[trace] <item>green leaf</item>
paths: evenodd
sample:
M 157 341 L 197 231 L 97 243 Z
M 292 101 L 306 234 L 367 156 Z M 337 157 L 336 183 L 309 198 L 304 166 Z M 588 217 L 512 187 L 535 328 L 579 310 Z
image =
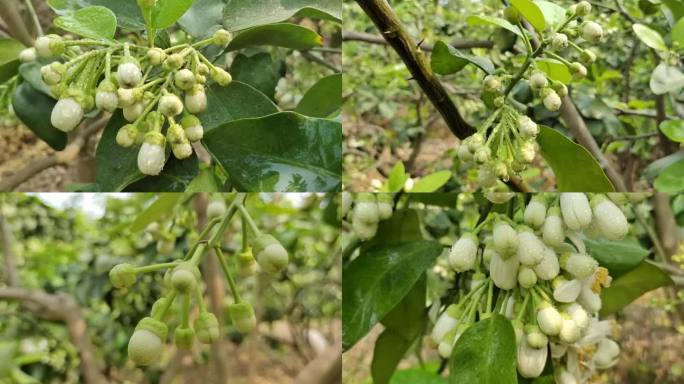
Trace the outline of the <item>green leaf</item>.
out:
M 193 4 L 177 22 L 187 33 L 196 38 L 202 38 L 211 35 L 217 29 L 221 27 L 223 11 L 226 5 L 222 0 L 195 0 Z
M 650 82 L 649 84 L 652 91 L 657 95 L 678 91 L 684 86 L 684 76 L 678 68 L 662 63 L 656 67 L 651 76 Z
M 535 62 L 538 69 L 542 71 L 550 78 L 557 81 L 567 84 L 572 81 L 572 76 L 567 66 L 558 60 L 546 58 L 542 58 L 540 59 L 535 59 Z
M 17 74 L 20 63 L 18 59 L 19 54 L 25 47 L 20 42 L 10 38 L 0 38 L 0 84 L 5 82 Z
M 238 34 L 230 43 L 227 48 L 227 51 L 233 51 L 253 46 L 275 46 L 299 50 L 304 50 L 323 45 L 322 37 L 312 30 L 308 28 L 294 24 L 283 23 L 253 27 L 245 30 Z
M 392 218 L 380 222 L 375 236 L 371 239 L 362 245 L 361 249 L 364 250 L 390 245 L 394 245 L 412 241 L 419 241 L 424 239 L 421 232 L 420 221 L 417 211 L 413 209 L 403 209 L 395 211 Z
M 684 17 L 684 2 L 680 0 L 663 0 L 663 1 L 672 12 L 675 20 L 678 20 Z
M 672 42 L 676 48 L 678 43 L 679 48 L 684 48 L 684 18 L 680 18 L 675 24 L 672 29 L 671 34 Z
M 246 84 L 234 81 L 226 87 L 222 87 L 215 83 L 206 90 L 208 110 L 198 115 L 202 123 L 206 134 L 217 127 L 237 119 L 264 116 L 278 112 L 278 110 L 274 103 L 266 96 L 254 88 Z
M 152 13 L 152 24 L 154 28 L 163 29 L 170 27 L 192 6 L 194 0 L 157 0 Z
M 681 160 L 684 159 L 684 151 L 680 150 L 681 151 L 676 152 L 664 157 L 657 160 L 653 162 L 646 167 L 641 174 L 641 177 L 645 179 L 653 179 L 660 175 L 664 169 Z
M 684 120 L 666 120 L 659 125 L 659 129 L 671 140 L 676 142 L 683 143 L 684 141 Z
M 132 183 L 145 177 L 139 170 L 137 166 L 137 159 L 139 146 L 127 148 L 120 146 L 116 143 L 116 135 L 120 127 L 128 123 L 124 118 L 121 110 L 117 110 L 113 115 L 104 130 L 97 147 L 96 154 L 96 180 L 102 192 L 119 192 Z
M 439 171 L 424 177 L 423 177 L 416 182 L 410 192 L 413 193 L 430 193 L 434 192 L 438 190 L 443 186 L 451 179 L 452 175 L 451 171 L 446 170 L 442 171 Z
M 101 6 L 90 6 L 69 14 L 55 18 L 54 23 L 57 27 L 81 36 L 96 39 L 113 39 L 116 31 L 117 21 L 115 14 L 108 8 Z
M 520 13 L 524 18 L 528 20 L 531 25 L 538 31 L 543 31 L 546 27 L 546 21 L 541 9 L 537 4 L 530 0 L 511 0 L 510 2 Z
M 405 168 L 403 162 L 399 161 L 395 165 L 390 172 L 388 179 L 388 192 L 398 192 L 402 190 L 404 186 L 410 175 L 405 172 Z
M 488 384 L 517 384 L 516 357 L 517 353 L 514 330 L 509 320 L 495 312 L 490 318 L 477 322 L 466 330 L 457 341 L 454 347 L 449 364 L 450 370 L 449 382 L 453 384 L 469 383 Z
M 30 84 L 23 82 L 16 88 L 12 98 L 12 105 L 16 115 L 24 124 L 51 147 L 56 150 L 61 150 L 65 148 L 67 143 L 67 136 L 65 132 L 59 130 L 52 126 L 51 121 L 51 114 L 56 102 L 56 101 L 33 88 Z
M 200 164 L 199 173 L 192 181 L 188 186 L 186 192 L 192 193 L 199 192 L 220 192 L 220 185 L 219 181 L 216 176 L 212 167 L 205 166 L 202 164 Z
M 407 295 L 388 313 L 382 321 L 386 328 L 376 341 L 371 366 L 371 375 L 375 384 L 388 384 L 399 363 L 413 343 L 421 336 L 426 324 L 425 304 L 426 294 L 426 276 L 424 273 Z
M 342 105 L 342 73 L 337 73 L 325 77 L 321 79 L 308 90 L 298 104 L 295 111 L 306 116 L 324 118 L 329 117 L 339 111 Z
M 414 241 L 390 246 L 378 246 L 368 250 L 362 250 L 361 254 L 344 268 L 343 294 L 342 298 L 343 336 L 343 349 L 348 349 L 369 332 L 372 327 L 403 299 L 427 269 L 442 252 L 442 247 L 439 243 L 428 241 Z
M 656 31 L 642 24 L 637 23 L 632 25 L 632 29 L 640 40 L 649 47 L 659 51 L 665 52 L 669 50 L 668 49 L 661 35 Z
M 541 153 L 552 169 L 556 177 L 557 189 L 561 192 L 581 191 L 588 192 L 614 192 L 614 187 L 597 162 L 585 148 L 573 142 L 554 129 L 544 126 L 540 126 L 540 134 L 536 137 L 541 149 Z
M 503 28 L 513 33 L 522 38 L 523 36 L 520 30 L 515 26 L 506 20 L 501 18 L 489 16 L 477 15 L 469 15 L 466 19 L 467 23 L 474 26 L 489 25 L 493 25 L 498 27 Z
M 133 232 L 138 232 L 143 230 L 151 223 L 165 217 L 168 217 L 172 212 L 183 196 L 183 194 L 177 193 L 161 193 L 153 203 L 139 214 L 131 225 L 130 230 Z
M 635 268 L 618 278 L 612 281 L 611 286 L 602 290 L 601 296 L 602 302 L 602 307 L 600 311 L 600 316 L 605 316 L 613 313 L 621 309 L 645 293 L 660 287 L 672 285 L 673 282 L 670 276 L 652 264 L 645 261 Z
M 279 81 L 286 73 L 286 68 L 284 60 L 273 60 L 271 54 L 267 52 L 260 52 L 250 56 L 240 53 L 235 56 L 231 65 L 230 72 L 234 81 L 239 81 L 250 85 L 260 91 L 274 101 L 276 87 Z
M 48 5 L 59 15 L 64 16 L 76 12 L 81 9 L 91 6 L 102 6 L 111 10 L 116 16 L 116 20 L 119 28 L 130 30 L 140 30 L 145 29 L 145 24 L 136 0 L 48 0 Z
M 409 369 L 396 371 L 390 383 L 395 384 L 446 384 L 447 380 L 436 373 L 417 368 L 415 369 Z
M 130 192 L 156 192 L 160 191 L 175 192 L 184 192 L 198 174 L 199 161 L 195 153 L 186 159 L 180 160 L 170 155 L 161 173 L 155 176 L 147 176 L 127 186 L 123 191 Z
M 203 141 L 209 152 L 228 172 L 231 181 L 237 189 L 247 191 L 330 191 L 339 189 L 341 182 L 341 144 L 342 140 L 341 123 L 332 120 L 309 118 L 293 112 L 283 112 L 263 117 L 235 120 L 206 132 Z
M 296 16 L 301 17 L 317 18 L 331 20 L 341 24 L 342 20 L 342 3 L 338 0 L 233 0 L 227 2 L 224 12 L 224 26 L 230 30 L 240 30 L 256 26 L 280 22 L 284 21 Z
M 637 242 L 599 240 L 585 239 L 584 242 L 590 255 L 597 259 L 600 265 L 608 269 L 612 277 L 616 278 L 624 274 L 637 266 L 650 254 L 649 250 L 642 248 Z
M 494 73 L 495 68 L 489 59 L 476 56 L 466 55 L 462 53 L 455 48 L 441 41 L 436 41 L 431 57 L 431 66 L 434 72 L 441 75 L 447 75 L 456 73 L 463 69 L 467 64 L 471 63 L 475 65 L 486 73 L 490 74 Z
M 559 25 L 566 20 L 566 10 L 562 7 L 549 1 L 539 0 L 534 1 L 541 11 L 547 24 L 554 27 Z
M 678 193 L 684 191 L 684 160 L 680 160 L 666 167 L 656 178 L 654 182 L 654 186 L 658 191 L 666 193 Z

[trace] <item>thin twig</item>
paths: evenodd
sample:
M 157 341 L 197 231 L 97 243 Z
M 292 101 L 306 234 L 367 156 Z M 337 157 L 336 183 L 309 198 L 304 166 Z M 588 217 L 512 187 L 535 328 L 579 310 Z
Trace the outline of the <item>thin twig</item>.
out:
M 308 60 L 319 64 L 324 66 L 329 69 L 333 70 L 335 72 L 340 74 L 341 70 L 320 57 L 310 52 L 305 51 L 301 51 L 302 56 Z
M 43 36 L 44 33 L 36 12 L 33 5 L 31 0 L 25 0 L 26 6 L 30 15 L 36 31 L 38 37 Z
M 381 36 L 373 34 L 351 31 L 343 31 L 342 36 L 342 41 L 354 41 L 363 42 L 371 44 L 386 45 L 389 43 Z M 493 41 L 481 40 L 454 40 L 449 43 L 449 45 L 457 49 L 484 48 L 491 49 L 494 45 Z M 429 52 L 433 50 L 434 46 L 430 44 L 422 43 L 419 48 L 423 51 Z

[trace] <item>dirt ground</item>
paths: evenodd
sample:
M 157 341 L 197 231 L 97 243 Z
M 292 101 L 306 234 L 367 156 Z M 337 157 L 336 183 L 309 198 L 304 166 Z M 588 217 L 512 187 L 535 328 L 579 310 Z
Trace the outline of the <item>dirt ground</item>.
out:
M 621 348 L 620 362 L 611 370 L 603 371 L 601 376 L 596 378 L 593 384 L 611 384 L 618 383 L 641 384 L 684 384 L 684 326 L 673 324 L 666 312 L 651 303 L 664 297 L 663 289 L 644 295 L 625 309 L 624 316 L 617 320 L 620 325 L 620 336 L 618 342 Z M 382 330 L 379 325 L 369 334 L 343 356 L 343 384 L 359 384 L 369 382 L 370 370 L 374 343 Z M 433 349 L 424 349 L 421 356 L 425 362 L 435 361 L 439 358 Z M 406 369 L 418 364 L 416 357 L 410 357 L 401 362 L 399 369 Z

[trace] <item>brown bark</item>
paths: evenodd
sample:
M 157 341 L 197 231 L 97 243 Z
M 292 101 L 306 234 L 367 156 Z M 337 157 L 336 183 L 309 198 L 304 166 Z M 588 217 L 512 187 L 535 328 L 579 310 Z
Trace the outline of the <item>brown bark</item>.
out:
M 341 382 L 342 356 L 340 345 L 332 345 L 326 350 L 304 367 L 295 379 L 295 384 L 333 384 Z
M 28 30 L 26 24 L 19 11 L 21 9 L 18 0 L 4 0 L 2 6 L 0 6 L 0 18 L 2 18 L 12 36 L 26 46 L 32 46 L 34 42 L 34 38 Z

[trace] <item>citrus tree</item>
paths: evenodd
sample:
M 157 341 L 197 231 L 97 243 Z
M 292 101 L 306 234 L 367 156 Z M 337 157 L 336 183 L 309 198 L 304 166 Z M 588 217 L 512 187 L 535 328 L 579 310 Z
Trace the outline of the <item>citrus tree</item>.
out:
M 675 278 L 662 270 L 662 245 L 650 226 L 646 196 L 635 194 L 596 194 L 574 193 L 528 195 L 511 193 L 486 195 L 476 194 L 343 194 L 339 202 L 338 216 L 343 217 L 346 237 L 343 254 L 343 350 L 352 354 L 356 345 L 372 343 L 373 356 L 369 371 L 374 383 L 432 382 L 437 383 L 526 383 L 531 382 L 590 383 L 619 361 L 620 347 L 616 341 L 619 317 L 612 317 L 645 292 L 671 284 L 682 277 L 675 267 Z M 360 370 L 351 362 L 343 371 L 350 373 Z
M 223 190 L 296 191 L 327 191 L 341 188 L 341 127 L 337 117 L 341 100 L 341 75 L 336 65 L 341 11 L 336 1 L 236 1 L 212 0 L 156 1 L 114 0 L 110 1 L 47 1 L 56 16 L 46 35 L 30 1 L 25 1 L 28 14 L 33 15 L 35 38 L 23 43 L 12 38 L 0 39 L 2 49 L 0 77 L 0 112 L 4 126 L 20 121 L 59 153 L 53 158 L 17 171 L 0 185 L 2 190 L 11 189 L 37 172 L 50 166 L 70 162 L 85 144 L 89 135 L 102 133 L 97 142 L 95 183 L 76 187 L 92 191 L 219 191 Z M 0 15 L 9 26 L 16 17 L 8 9 Z

